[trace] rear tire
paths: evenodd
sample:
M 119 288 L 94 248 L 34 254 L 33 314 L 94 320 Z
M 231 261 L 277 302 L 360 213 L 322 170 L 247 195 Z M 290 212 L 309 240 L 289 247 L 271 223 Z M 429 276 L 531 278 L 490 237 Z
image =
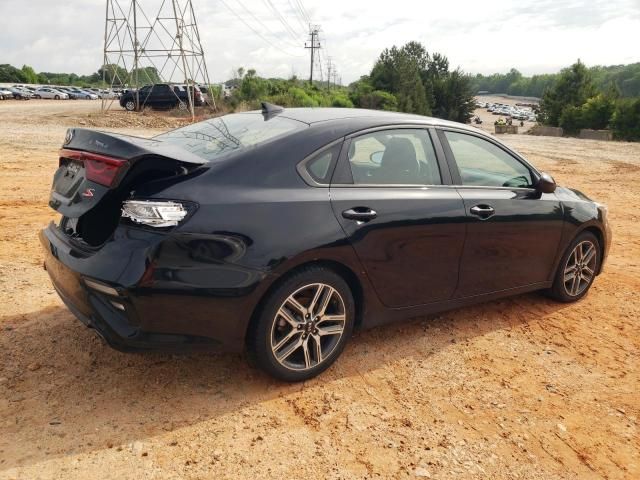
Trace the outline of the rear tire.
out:
M 259 312 L 248 338 L 248 350 L 253 362 L 260 368 L 280 380 L 291 382 L 307 380 L 323 372 L 336 360 L 343 350 L 353 330 L 355 310 L 352 292 L 343 278 L 332 270 L 323 267 L 311 266 L 303 269 L 288 277 L 270 293 Z
M 601 257 L 601 247 L 595 235 L 589 232 L 583 232 L 576 237 L 568 247 L 559 264 L 555 275 L 553 285 L 548 292 L 549 296 L 558 301 L 567 303 L 579 300 L 585 296 L 590 288 L 600 267 Z
M 55 100 L 59 100 L 60 98 L 60 96 L 59 95 L 55 95 L 54 98 Z

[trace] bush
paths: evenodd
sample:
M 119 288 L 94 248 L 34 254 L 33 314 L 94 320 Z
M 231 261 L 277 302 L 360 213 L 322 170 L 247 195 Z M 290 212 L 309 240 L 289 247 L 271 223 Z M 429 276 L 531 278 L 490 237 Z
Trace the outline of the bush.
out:
M 353 108 L 354 106 L 351 100 L 343 93 L 339 92 L 332 95 L 331 106 L 335 107 L 346 108 Z
M 616 139 L 632 141 L 640 141 L 640 98 L 633 100 L 622 100 L 618 102 L 612 117 L 611 124 Z
M 398 111 L 398 102 L 396 96 L 388 92 L 379 90 L 376 90 L 372 92 L 363 94 L 358 99 L 357 105 L 362 108 L 374 109 L 392 111 Z
M 598 129 L 606 129 L 608 126 L 615 109 L 615 102 L 611 97 L 600 94 L 591 98 L 580 108 L 581 112 L 581 122 L 583 126 L 582 128 Z
M 318 102 L 309 95 L 306 91 L 299 87 L 290 87 L 287 93 L 291 100 L 292 104 L 287 106 L 296 107 L 319 107 Z
M 581 107 L 571 106 L 565 106 L 565 107 L 562 111 L 559 120 L 559 126 L 563 128 L 564 132 L 568 134 L 576 134 L 581 128 L 585 128 L 583 123 L 582 116 L 582 112 Z

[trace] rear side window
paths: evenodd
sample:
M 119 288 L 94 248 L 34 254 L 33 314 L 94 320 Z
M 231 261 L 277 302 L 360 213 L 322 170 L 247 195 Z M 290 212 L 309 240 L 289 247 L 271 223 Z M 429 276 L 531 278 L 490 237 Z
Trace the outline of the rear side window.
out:
M 488 141 L 472 135 L 446 131 L 445 134 L 461 176 L 462 185 L 498 187 L 531 187 L 533 183 L 531 171 L 525 165 L 502 149 Z
M 242 113 L 226 115 L 183 127 L 154 137 L 154 139 L 173 144 L 208 161 L 212 162 L 230 153 L 237 152 L 272 141 L 307 127 L 304 123 L 278 116 L 265 120 L 261 113 Z
M 349 147 L 348 158 L 352 173 L 354 184 L 377 185 L 440 185 L 442 181 L 434 149 L 428 131 L 421 129 L 398 129 L 379 131 L 353 138 Z
M 340 153 L 342 142 L 340 142 L 335 145 L 324 149 L 314 155 L 303 163 L 299 168 L 301 167 L 300 173 L 308 180 L 310 176 L 312 181 L 319 184 L 329 185 L 334 166 Z

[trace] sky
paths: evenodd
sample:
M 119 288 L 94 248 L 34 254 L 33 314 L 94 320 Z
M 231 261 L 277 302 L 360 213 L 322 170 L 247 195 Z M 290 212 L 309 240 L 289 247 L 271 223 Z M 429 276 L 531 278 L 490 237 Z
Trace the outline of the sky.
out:
M 419 1 L 399 0 L 381 2 L 372 0 L 192 0 L 211 81 L 219 82 L 230 78 L 232 70 L 240 67 L 255 68 L 260 76 L 288 77 L 294 74 L 305 79 L 309 74 L 309 50 L 303 49 L 308 37 L 308 19 L 320 26 L 321 58 L 324 70 L 330 56 L 345 85 L 367 74 L 383 49 L 415 40 L 422 42 L 429 52 L 440 52 L 448 57 L 451 65 L 471 74 L 505 72 L 514 67 L 526 75 L 555 72 L 579 59 L 589 65 L 614 65 L 640 61 L 640 0 L 532 0 Z M 94 73 L 102 63 L 104 42 L 106 0 L 31 0 L 22 2 L 0 0 L 0 11 L 12 13 L 0 16 L 0 64 L 31 65 L 36 71 Z M 136 0 L 150 19 L 156 16 L 161 0 Z M 112 0 L 125 8 L 132 0 Z

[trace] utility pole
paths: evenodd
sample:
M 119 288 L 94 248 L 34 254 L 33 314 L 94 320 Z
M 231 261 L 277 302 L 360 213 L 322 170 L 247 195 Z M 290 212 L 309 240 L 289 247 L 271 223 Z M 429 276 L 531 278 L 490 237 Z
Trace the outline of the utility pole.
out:
M 309 81 L 312 86 L 313 84 L 313 74 L 314 64 L 315 50 L 322 48 L 318 39 L 319 30 L 320 30 L 319 25 L 310 25 L 310 33 L 309 31 L 310 41 L 305 43 L 305 49 L 310 49 L 310 76 Z
M 328 57 L 327 62 L 327 90 L 331 90 L 331 83 L 330 85 L 331 80 L 331 76 L 333 71 L 333 66 L 331 57 Z

